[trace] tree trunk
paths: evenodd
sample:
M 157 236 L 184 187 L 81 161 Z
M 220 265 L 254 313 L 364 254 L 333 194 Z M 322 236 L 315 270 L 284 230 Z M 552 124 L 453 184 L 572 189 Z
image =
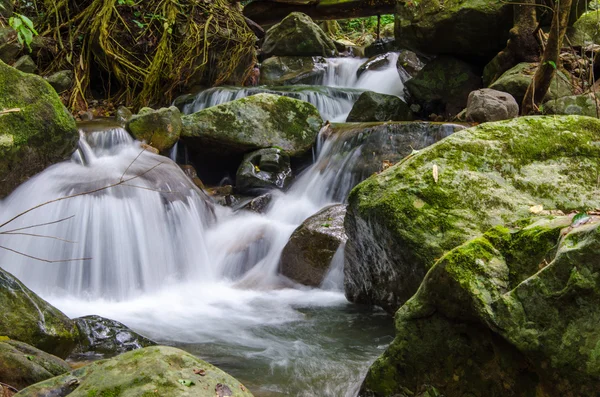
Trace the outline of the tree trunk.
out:
M 564 36 L 567 29 L 572 4 L 572 0 L 561 0 L 557 2 L 546 46 L 541 62 L 525 95 L 522 105 L 521 114 L 525 115 L 531 113 L 535 110 L 546 94 L 558 67 L 560 51 L 562 47 Z

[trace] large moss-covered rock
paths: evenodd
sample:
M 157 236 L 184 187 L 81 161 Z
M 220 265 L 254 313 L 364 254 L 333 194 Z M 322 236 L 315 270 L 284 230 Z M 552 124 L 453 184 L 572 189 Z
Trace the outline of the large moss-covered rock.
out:
M 584 14 L 576 21 L 568 33 L 570 44 L 574 46 L 585 46 L 591 44 L 600 44 L 600 11 L 592 11 Z
M 179 109 L 174 106 L 170 106 L 172 107 L 142 112 L 128 120 L 126 127 L 129 132 L 137 139 L 146 142 L 160 151 L 164 151 L 172 147 L 178 140 L 183 128 Z
M 70 371 L 71 369 L 65 361 L 55 356 L 51 355 L 22 342 L 11 340 L 4 340 L 0 336 L 0 382 L 7 384 L 18 389 L 24 388 L 28 386 L 65 373 Z
M 397 43 L 400 48 L 407 48 L 431 54 L 445 54 L 492 57 L 505 46 L 512 23 L 512 5 L 507 2 L 484 0 L 423 0 L 418 2 L 402 0 L 397 3 L 395 25 L 395 34 Z
M 422 107 L 424 116 L 434 113 L 448 117 L 456 115 L 466 107 L 469 93 L 481 87 L 482 83 L 479 75 L 473 67 L 464 61 L 450 57 L 442 56 L 435 59 L 423 67 L 416 76 L 405 83 L 405 87 L 410 94 L 412 99 Z
M 133 331 L 120 322 L 94 315 L 73 319 L 79 331 L 80 339 L 78 345 L 73 353 L 80 355 L 104 356 L 109 357 L 133 350 L 156 345 L 153 341 Z
M 311 104 L 291 98 L 269 94 L 259 94 L 205 109 L 182 118 L 184 126 L 182 137 L 190 149 L 200 154 L 204 153 L 217 154 L 240 154 L 263 148 L 274 147 L 280 148 L 291 156 L 299 156 L 307 152 L 311 148 L 321 127 L 322 120 L 317 109 Z
M 346 246 L 345 291 L 351 301 L 380 305 L 392 313 L 414 294 L 430 266 L 446 252 L 492 227 L 530 215 L 530 208 L 541 205 L 550 210 L 570 211 L 581 208 L 600 208 L 600 197 L 596 194 L 597 184 L 596 170 L 600 164 L 600 120 L 576 116 L 551 116 L 545 117 L 525 117 L 512 120 L 484 124 L 456 133 L 358 185 L 350 194 L 345 226 L 349 238 Z
M 303 84 L 318 84 L 325 73 L 327 65 L 324 58 L 320 57 L 280 56 L 282 57 L 273 57 L 269 58 L 262 63 L 260 69 L 260 84 L 273 86 Z
M 491 84 L 489 88 L 500 91 L 506 92 L 512 95 L 516 100 L 519 105 L 521 105 L 528 87 L 531 83 L 537 67 L 537 63 L 521 63 L 507 71 Z M 548 91 L 544 99 L 546 101 L 572 95 L 573 91 L 569 78 L 562 72 L 558 71 L 551 83 Z
M 163 346 L 158 346 L 141 349 L 126 353 L 111 359 L 98 361 L 64 375 L 31 386 L 19 392 L 18 397 L 33 397 L 60 396 L 78 397 L 103 396 L 111 397 L 122 396 L 200 397 L 230 396 L 235 397 L 251 397 L 252 395 L 240 382 L 218 368 L 179 349 Z
M 600 367 L 597 363 L 600 334 L 597 324 L 600 317 L 600 264 L 597 253 L 600 246 L 599 219 L 592 218 L 582 225 L 578 222 L 571 226 L 571 216 L 540 220 L 523 228 L 497 227 L 447 253 L 430 270 L 418 291 L 396 314 L 397 337 L 386 352 L 371 366 L 359 396 L 418 395 L 428 388 L 435 387 L 440 394 L 450 396 L 573 396 L 596 395 L 600 382 Z
M 600 107 L 600 96 L 592 94 L 583 94 L 585 95 L 568 96 L 545 102 L 542 107 L 544 114 L 578 115 L 593 117 L 599 117 Z
M 7 65 L 0 61 L 0 112 L 13 109 L 17 110 L 0 115 L 0 191 L 0 198 L 5 196 L 25 180 L 54 163 L 68 158 L 76 148 L 78 135 L 74 119 L 62 104 L 54 89 L 41 77 L 23 73 Z
M 363 122 L 386 121 L 411 121 L 414 117 L 409 105 L 397 96 L 389 95 L 366 91 L 358 99 L 353 106 L 347 118 L 346 122 Z
M 280 149 L 276 148 L 260 149 L 245 156 L 236 173 L 236 190 L 242 193 L 250 194 L 271 189 L 282 189 L 288 186 L 292 178 L 292 171 L 289 156 Z
M 337 55 L 337 50 L 334 42 L 318 25 L 314 23 L 310 17 L 305 14 L 298 12 L 291 13 L 279 23 L 275 25 L 267 31 L 262 48 L 263 52 L 269 56 L 275 55 L 286 56 L 323 56 L 325 57 Z
M 64 358 L 74 349 L 79 337 L 79 333 L 74 323 L 61 312 L 39 297 L 9 273 L 0 268 L 0 317 L 0 335 L 29 344 L 59 357 Z
M 305 220 L 292 234 L 282 253 L 279 266 L 282 274 L 295 281 L 302 284 L 316 287 L 320 286 L 329 269 L 332 260 L 340 244 L 344 244 L 346 240 L 346 235 L 344 231 L 344 218 L 347 206 L 339 204 L 327 207 Z

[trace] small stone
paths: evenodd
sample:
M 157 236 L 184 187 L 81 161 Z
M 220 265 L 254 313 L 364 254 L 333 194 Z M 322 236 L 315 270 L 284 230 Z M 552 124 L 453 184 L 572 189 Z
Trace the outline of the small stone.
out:
M 25 73 L 35 74 L 38 71 L 37 66 L 33 60 L 29 55 L 25 55 L 21 57 L 13 64 L 14 68 L 21 71 Z
M 64 70 L 55 73 L 47 77 L 46 79 L 55 90 L 59 93 L 63 92 L 71 88 L 73 84 L 74 78 L 73 71 L 69 70 Z
M 482 89 L 471 92 L 469 95 L 466 114 L 467 120 L 480 123 L 510 119 L 518 116 L 519 112 L 519 107 L 513 96 L 505 92 L 489 89 Z

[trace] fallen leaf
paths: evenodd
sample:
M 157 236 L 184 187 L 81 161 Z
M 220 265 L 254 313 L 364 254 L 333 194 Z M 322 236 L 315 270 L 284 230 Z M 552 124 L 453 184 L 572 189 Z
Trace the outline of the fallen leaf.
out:
M 438 167 L 435 163 L 432 168 L 432 172 L 433 178 L 436 184 L 438 181 L 439 176 L 438 171 Z
M 179 379 L 178 382 L 184 386 L 189 387 L 190 387 L 195 384 L 193 381 L 186 379 Z
M 201 376 L 205 376 L 206 375 L 206 371 L 203 369 L 195 369 L 193 370 L 194 374 L 196 374 Z
M 537 214 L 541 213 L 544 209 L 543 205 L 537 205 L 530 207 L 529 210 L 530 213 Z

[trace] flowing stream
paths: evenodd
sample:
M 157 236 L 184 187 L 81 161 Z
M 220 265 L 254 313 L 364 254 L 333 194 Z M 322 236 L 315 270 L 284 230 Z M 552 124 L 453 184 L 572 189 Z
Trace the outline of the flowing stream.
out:
M 348 304 L 342 292 L 343 249 L 335 255 L 329 274 L 321 288 L 309 288 L 297 285 L 278 274 L 279 256 L 293 230 L 305 219 L 328 204 L 342 202 L 357 181 L 351 172 L 361 150 L 340 137 L 320 138 L 316 162 L 298 177 L 288 192 L 276 194 L 266 214 L 262 215 L 220 207 L 198 190 L 170 158 L 146 152 L 122 128 L 92 123 L 82 128 L 79 148 L 70 161 L 54 165 L 25 183 L 0 203 L 0 211 L 4 219 L 40 204 L 65 196 L 73 197 L 47 204 L 16 219 L 10 226 L 28 234 L 2 236 L 0 243 L 22 253 L 49 260 L 89 258 L 65 263 L 44 263 L 6 251 L 0 251 L 0 263 L 35 291 L 71 317 L 95 314 L 121 321 L 135 330 L 160 342 L 181 347 L 215 364 L 247 384 L 256 396 L 354 396 L 369 365 L 392 342 L 392 318 L 378 310 Z

